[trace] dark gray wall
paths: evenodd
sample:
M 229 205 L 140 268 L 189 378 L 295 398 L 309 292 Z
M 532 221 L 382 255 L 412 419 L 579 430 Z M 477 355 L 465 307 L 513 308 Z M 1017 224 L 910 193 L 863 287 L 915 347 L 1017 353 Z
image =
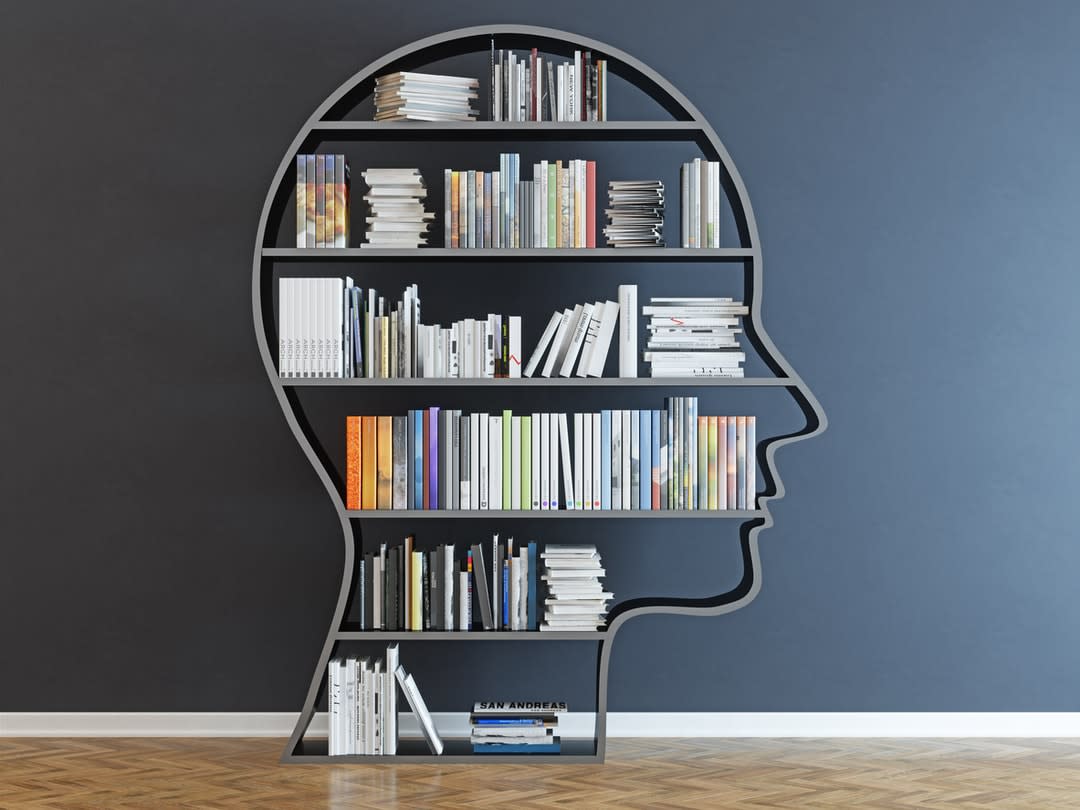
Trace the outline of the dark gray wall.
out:
M 498 2 L 442 5 L 322 2 L 302 3 L 28 3 L 6 7 L 0 32 L 3 180 L 0 208 L 2 441 L 0 708 L 7 710 L 283 710 L 299 708 L 336 594 L 342 546 L 333 511 L 287 429 L 261 368 L 252 336 L 249 291 L 252 241 L 267 182 L 297 128 L 328 92 L 366 62 L 414 38 L 461 25 L 509 20 L 578 30 L 631 52 L 673 81 L 715 124 L 749 186 L 765 250 L 765 323 L 829 412 L 830 431 L 778 458 L 790 495 L 774 509 L 778 526 L 763 537 L 764 591 L 747 610 L 716 620 L 647 618 L 621 632 L 612 664 L 612 710 L 1075 710 L 1080 672 L 1080 521 L 1076 369 L 1080 188 L 1076 138 L 1080 128 L 1080 9 L 1073 2 L 747 3 L 588 4 L 550 0 L 526 17 Z M 671 571 L 691 571 L 691 587 L 720 591 L 739 578 L 728 540 L 645 536 L 612 524 L 597 536 L 628 591 L 678 585 Z M 502 657 L 503 645 L 483 651 L 415 652 L 438 709 L 475 697 L 466 685 L 436 686 L 436 667 L 510 691 L 515 676 L 534 683 L 540 660 Z M 584 702 L 592 663 L 571 654 L 561 692 Z M 539 539 L 560 539 L 549 521 Z

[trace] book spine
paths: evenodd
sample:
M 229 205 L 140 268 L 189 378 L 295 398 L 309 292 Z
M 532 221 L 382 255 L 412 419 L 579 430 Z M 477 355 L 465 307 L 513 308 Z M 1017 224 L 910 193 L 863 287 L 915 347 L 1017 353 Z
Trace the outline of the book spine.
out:
M 650 410 L 640 410 L 638 414 L 639 423 L 638 438 L 639 453 L 638 464 L 638 508 L 645 510 L 651 510 L 652 479 L 651 474 L 652 469 L 651 454 L 652 445 L 651 432 L 652 419 Z
M 408 503 L 408 484 L 410 480 L 407 468 L 407 416 L 393 416 L 392 421 L 392 467 L 393 471 L 392 482 L 392 508 L 396 510 L 406 510 Z
M 601 510 L 601 444 L 602 434 L 600 413 L 591 413 L 592 423 L 592 494 L 593 510 Z
M 306 200 L 307 196 L 306 181 L 306 156 L 301 154 L 296 157 L 296 194 L 295 198 L 296 238 L 296 248 L 306 248 Z
M 443 211 L 444 229 L 444 247 L 451 248 L 455 246 L 454 242 L 453 199 L 453 178 L 454 172 L 450 169 L 444 169 L 444 207 Z
M 717 510 L 728 510 L 727 461 L 727 447 L 728 421 L 726 416 L 717 416 Z
M 532 417 L 527 415 L 521 417 L 520 434 L 520 466 L 519 470 L 520 482 L 520 509 L 525 510 L 533 509 L 532 494 Z
M 305 247 L 314 249 L 317 245 L 316 234 L 316 226 L 317 196 L 315 179 L 316 175 L 316 155 L 305 155 L 306 198 L 305 213 L 306 220 L 305 227 Z
M 377 502 L 377 419 L 373 416 L 362 416 L 361 421 L 361 508 L 367 510 L 376 508 Z
M 727 419 L 727 499 L 728 509 L 737 509 L 738 500 L 737 495 L 737 418 L 730 415 Z
M 522 416 L 513 416 L 510 420 L 510 466 L 509 508 L 516 510 L 522 509 L 522 480 L 521 476 L 522 454 L 522 439 L 521 426 Z
M 484 202 L 483 213 L 483 238 L 482 247 L 489 248 L 493 246 L 492 227 L 492 172 L 483 172 L 483 198 Z
M 428 483 L 429 509 L 436 510 L 440 508 L 439 496 L 439 419 L 440 409 L 436 405 L 429 409 L 430 416 L 427 447 L 428 451 L 428 457 L 426 464 L 428 471 Z
M 325 155 L 315 155 L 315 248 L 322 248 L 326 247 L 325 238 L 325 214 L 326 210 L 325 203 Z
M 619 325 L 620 334 L 619 347 L 619 376 L 623 378 L 636 378 L 638 374 L 638 290 L 637 285 L 619 285 L 618 290 L 620 320 Z
M 585 163 L 586 167 L 586 235 L 585 248 L 596 248 L 596 161 L 590 160 Z
M 512 431 L 513 419 L 511 410 L 503 410 L 501 421 L 501 448 L 502 456 L 500 469 L 502 493 L 501 497 L 502 509 L 507 510 L 511 508 L 512 500 Z
M 737 416 L 736 421 L 736 477 L 737 509 L 743 510 L 747 508 L 746 503 L 746 416 Z
M 708 442 L 709 430 L 709 417 L 698 415 L 697 420 L 696 445 L 697 453 L 697 497 L 695 505 L 698 510 L 708 509 L 709 497 L 708 483 L 709 479 L 709 446 Z
M 325 197 L 324 242 L 324 247 L 332 249 L 335 245 L 335 226 L 336 220 L 335 209 L 335 182 L 336 178 L 335 169 L 336 155 L 325 155 L 325 172 L 323 180 Z
M 602 510 L 612 510 L 612 489 L 613 489 L 611 460 L 612 456 L 612 410 L 601 410 L 601 445 L 600 449 L 601 467 L 600 485 L 601 491 L 600 498 Z
M 530 452 L 531 474 L 530 494 L 531 498 L 531 510 L 541 510 L 541 428 L 541 414 L 533 412 L 530 418 L 530 428 L 531 448 Z
M 660 462 L 661 446 L 661 412 L 654 409 L 651 413 L 651 425 L 650 432 L 652 445 L 651 452 L 651 469 L 650 473 L 651 491 L 651 509 L 658 511 L 661 507 L 660 489 L 661 485 Z
M 756 439 L 756 416 L 746 416 L 745 474 L 746 508 L 752 510 L 757 509 L 757 500 L 756 496 L 757 486 Z
M 360 428 L 361 416 L 346 416 L 346 509 L 351 510 L 359 510 L 361 506 L 361 445 Z
M 580 510 L 585 508 L 584 499 L 584 414 L 576 412 L 573 416 L 574 423 L 573 440 L 573 496 L 573 508 Z

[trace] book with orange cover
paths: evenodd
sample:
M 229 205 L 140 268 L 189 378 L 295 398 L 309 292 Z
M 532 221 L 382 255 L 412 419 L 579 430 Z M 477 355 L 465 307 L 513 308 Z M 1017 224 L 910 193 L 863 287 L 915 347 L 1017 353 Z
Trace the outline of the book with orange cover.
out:
M 361 506 L 361 424 L 361 418 L 357 416 L 346 416 L 346 509 L 351 510 L 359 510 Z
M 361 424 L 361 509 L 375 509 L 377 501 L 376 494 L 376 476 L 377 421 L 375 416 L 362 416 Z
M 389 510 L 393 508 L 392 497 L 393 467 L 393 431 L 392 416 L 378 416 L 377 421 L 377 504 L 376 508 L 382 510 Z
M 595 236 L 596 232 L 596 160 L 588 160 L 586 166 L 586 248 L 596 248 Z

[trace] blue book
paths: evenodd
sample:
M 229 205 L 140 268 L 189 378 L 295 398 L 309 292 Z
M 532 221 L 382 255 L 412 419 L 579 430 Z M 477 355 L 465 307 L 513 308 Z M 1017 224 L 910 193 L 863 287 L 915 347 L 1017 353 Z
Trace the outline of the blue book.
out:
M 509 560 L 503 560 L 501 597 L 502 601 L 502 627 L 506 629 L 510 629 L 509 614 Z
M 653 504 L 652 499 L 652 482 L 656 481 L 658 486 L 660 479 L 660 444 L 661 434 L 660 423 L 662 411 L 654 409 L 651 413 L 651 458 L 650 483 L 650 508 L 659 508 L 659 503 Z
M 544 720 L 540 718 L 512 717 L 475 717 L 472 721 L 473 725 L 484 726 L 532 726 L 543 725 Z
M 537 630 L 537 581 L 537 547 L 535 542 L 529 542 L 527 546 L 528 569 L 527 624 L 527 629 L 533 631 Z
M 415 410 L 410 412 L 412 421 L 411 427 L 414 435 L 414 449 L 412 461 L 413 467 L 412 473 L 413 479 L 413 501 L 410 508 L 423 510 L 423 455 L 425 449 L 423 445 L 423 410 Z
M 601 498 L 601 510 L 611 510 L 611 410 L 601 410 L 601 446 L 600 450 L 601 460 L 601 474 L 600 478 Z
M 560 743 L 553 743 L 522 744 L 506 743 L 497 744 L 485 743 L 473 743 L 473 753 L 502 754 L 517 754 L 521 753 L 530 754 L 548 754 L 560 752 Z
M 428 436 L 429 441 L 428 452 L 429 494 L 429 509 L 436 510 L 440 508 L 438 496 L 439 488 L 439 477 L 438 473 L 439 465 L 439 428 L 438 430 L 440 409 L 437 405 L 428 409 L 430 414 Z
M 646 510 L 651 510 L 651 428 L 652 422 L 650 410 L 640 410 L 639 437 L 639 509 Z

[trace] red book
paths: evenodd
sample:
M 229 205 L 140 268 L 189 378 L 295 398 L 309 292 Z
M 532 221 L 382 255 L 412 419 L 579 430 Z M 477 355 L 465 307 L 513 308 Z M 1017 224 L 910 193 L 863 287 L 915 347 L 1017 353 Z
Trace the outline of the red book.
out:
M 596 190 L 596 162 L 590 159 L 586 166 L 586 248 L 596 248 L 596 208 L 595 204 Z
M 537 69 L 537 64 L 538 48 L 532 48 L 530 56 L 530 86 L 529 90 L 530 96 L 530 105 L 528 113 L 526 117 L 527 120 L 537 120 L 535 113 L 537 108 L 536 102 L 538 82 Z
M 361 437 L 361 420 L 359 416 L 346 416 L 346 447 L 347 464 L 346 487 L 346 509 L 351 510 L 359 510 L 361 506 Z
M 430 429 L 430 412 L 427 408 L 423 410 L 423 447 L 422 451 L 423 461 L 423 509 L 430 509 L 429 477 L 429 469 L 430 459 L 427 450 L 429 445 Z

